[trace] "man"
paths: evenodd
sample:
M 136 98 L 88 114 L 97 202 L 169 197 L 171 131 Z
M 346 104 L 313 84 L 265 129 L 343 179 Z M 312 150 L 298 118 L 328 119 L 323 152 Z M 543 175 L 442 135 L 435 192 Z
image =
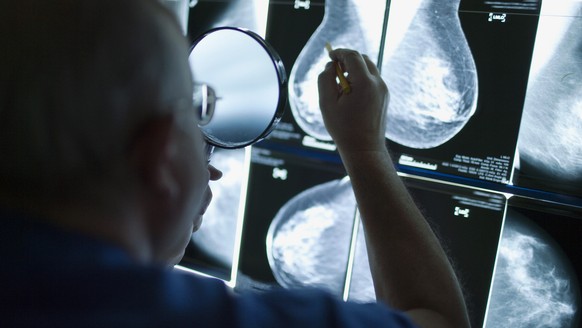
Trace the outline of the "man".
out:
M 203 140 L 191 104 L 192 81 L 187 60 L 188 47 L 176 22 L 155 0 L 37 0 L 0 2 L 0 254 L 3 263 L 0 276 L 1 326 L 102 327 L 132 326 L 263 327 L 411 327 L 413 322 L 423 327 L 459 327 L 468 326 L 461 293 L 443 251 L 396 175 L 384 146 L 383 132 L 387 90 L 373 64 L 356 52 L 340 49 L 332 53 L 333 60 L 341 61 L 350 75 L 352 93 L 340 95 L 331 63 L 320 76 L 321 106 L 328 129 L 335 140 L 355 190 L 366 229 L 370 258 L 379 300 L 398 310 L 379 304 L 360 305 L 343 303 L 320 291 L 278 291 L 262 294 L 235 295 L 220 282 L 171 271 L 171 265 L 179 261 L 192 231 L 197 229 L 211 196 L 207 181 L 219 179 L 221 173 L 206 162 Z

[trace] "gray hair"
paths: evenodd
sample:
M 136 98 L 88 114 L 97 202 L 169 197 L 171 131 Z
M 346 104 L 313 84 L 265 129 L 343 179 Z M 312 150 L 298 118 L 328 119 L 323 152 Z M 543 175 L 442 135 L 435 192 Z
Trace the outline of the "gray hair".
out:
M 114 178 L 110 176 L 116 166 L 123 160 L 132 137 L 141 124 L 149 117 L 163 114 L 170 97 L 164 92 L 164 72 L 173 60 L 168 49 L 168 22 L 174 18 L 156 0 L 28 0 L 24 1 L 1 1 L 0 6 L 0 130 L 0 190 L 23 195 L 74 192 L 76 186 Z M 175 22 L 176 35 L 181 36 L 180 27 Z

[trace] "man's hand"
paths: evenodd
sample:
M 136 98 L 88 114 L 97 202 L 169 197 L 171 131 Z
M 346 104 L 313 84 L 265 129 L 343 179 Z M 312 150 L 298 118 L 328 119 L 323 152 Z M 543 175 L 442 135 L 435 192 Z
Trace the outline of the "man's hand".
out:
M 352 50 L 337 49 L 330 52 L 331 60 L 339 63 L 347 74 L 347 78 L 350 84 L 351 90 L 350 94 L 342 94 L 342 89 L 336 81 L 336 71 L 333 62 L 328 63 L 325 69 L 319 76 L 319 101 L 321 110 L 326 127 L 341 152 L 377 151 L 385 148 L 385 115 L 388 102 L 388 90 L 375 64 L 366 56 Z

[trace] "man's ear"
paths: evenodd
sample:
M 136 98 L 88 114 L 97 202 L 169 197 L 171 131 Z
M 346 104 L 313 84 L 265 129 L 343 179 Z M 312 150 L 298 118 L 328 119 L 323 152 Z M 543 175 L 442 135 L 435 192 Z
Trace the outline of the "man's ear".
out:
M 176 194 L 178 186 L 173 171 L 173 162 L 175 154 L 175 121 L 173 115 L 166 115 L 166 116 L 154 118 L 145 123 L 138 131 L 129 150 L 131 169 L 136 170 L 135 175 L 139 181 L 139 188 L 147 188 L 144 191 L 152 193 L 159 200 L 167 199 L 172 197 Z

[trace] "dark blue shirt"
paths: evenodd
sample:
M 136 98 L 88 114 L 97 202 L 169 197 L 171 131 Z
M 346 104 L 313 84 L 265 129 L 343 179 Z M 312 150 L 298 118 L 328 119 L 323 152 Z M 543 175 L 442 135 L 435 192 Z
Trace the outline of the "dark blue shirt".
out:
M 257 294 L 251 293 L 235 294 L 220 281 L 160 267 L 140 265 L 131 260 L 124 251 L 105 243 L 8 212 L 0 212 L 0 255 L 2 259 L 0 273 L 0 327 L 254 327 L 414 327 L 406 316 L 379 304 L 363 304 L 345 303 L 319 290 L 301 290 L 296 291 L 280 290 Z

